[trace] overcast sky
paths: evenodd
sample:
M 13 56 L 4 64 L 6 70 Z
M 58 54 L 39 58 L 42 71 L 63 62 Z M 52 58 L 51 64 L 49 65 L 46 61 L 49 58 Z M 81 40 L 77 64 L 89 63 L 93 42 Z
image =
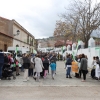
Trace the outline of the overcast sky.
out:
M 70 0 L 0 0 L 0 16 L 3 17 L 4 17 L 11 20 L 14 19 L 32 34 L 36 37 L 34 38 L 43 38 L 47 37 L 52 36 L 55 28 L 56 20 L 61 19 L 57 16 L 60 14 L 65 12 L 65 7 L 68 7 L 69 3 L 69 1 L 72 1 Z

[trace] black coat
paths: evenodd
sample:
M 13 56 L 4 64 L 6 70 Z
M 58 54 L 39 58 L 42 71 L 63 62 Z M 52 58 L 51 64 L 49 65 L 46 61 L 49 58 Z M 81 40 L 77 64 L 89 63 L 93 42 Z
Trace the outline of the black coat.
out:
M 23 65 L 24 69 L 29 69 L 30 65 L 30 59 L 29 61 L 28 57 L 23 57 Z
M 1 53 L 0 51 L 0 64 L 4 64 L 4 53 Z
M 7 64 L 9 63 L 8 57 L 6 55 L 4 58 L 4 63 Z
M 49 69 L 49 60 L 47 59 L 46 58 L 43 62 L 44 69 L 47 70 Z
M 71 58 L 67 58 L 66 65 L 72 65 L 72 59 Z
M 52 59 L 56 65 L 57 58 L 55 57 L 57 56 L 53 56 L 50 60 L 51 63 Z

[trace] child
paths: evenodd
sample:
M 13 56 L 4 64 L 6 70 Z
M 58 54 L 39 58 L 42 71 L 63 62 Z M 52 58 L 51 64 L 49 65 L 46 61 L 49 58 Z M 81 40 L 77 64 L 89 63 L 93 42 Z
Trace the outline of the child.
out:
M 54 81 L 54 77 L 56 69 L 56 65 L 52 59 L 50 66 L 51 68 L 51 72 L 52 78 Z
M 45 79 L 48 73 L 49 65 L 49 61 L 46 55 L 43 62 L 44 70 L 44 77 Z
M 16 76 L 20 75 L 19 72 L 19 63 L 17 59 L 15 59 L 16 69 Z

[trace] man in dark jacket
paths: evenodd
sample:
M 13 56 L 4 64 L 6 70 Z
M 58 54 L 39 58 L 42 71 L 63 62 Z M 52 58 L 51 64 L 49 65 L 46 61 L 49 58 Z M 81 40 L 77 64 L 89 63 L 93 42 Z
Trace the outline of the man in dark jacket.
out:
M 26 53 L 24 58 L 23 56 L 23 61 L 24 73 L 24 79 L 26 80 L 22 80 L 25 82 L 29 80 L 28 72 L 30 65 L 30 61 L 28 57 L 29 57 Z
M 72 63 L 72 59 L 70 53 L 67 57 L 66 66 L 67 67 L 66 74 L 66 78 L 69 78 L 67 77 L 72 78 L 70 74 L 71 70 Z
M 84 54 L 82 54 L 81 64 L 80 67 L 81 72 L 82 70 L 83 76 L 83 81 L 82 79 L 83 83 L 86 79 L 87 67 L 87 60 Z
M 0 53 L 0 81 L 2 77 L 2 70 L 4 63 L 4 52 L 3 54 L 1 50 Z

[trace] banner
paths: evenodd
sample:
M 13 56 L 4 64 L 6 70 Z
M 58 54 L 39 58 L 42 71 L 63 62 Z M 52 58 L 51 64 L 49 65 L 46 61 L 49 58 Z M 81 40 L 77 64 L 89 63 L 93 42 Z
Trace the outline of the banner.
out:
M 78 63 L 74 61 L 72 63 L 72 72 L 78 73 Z

